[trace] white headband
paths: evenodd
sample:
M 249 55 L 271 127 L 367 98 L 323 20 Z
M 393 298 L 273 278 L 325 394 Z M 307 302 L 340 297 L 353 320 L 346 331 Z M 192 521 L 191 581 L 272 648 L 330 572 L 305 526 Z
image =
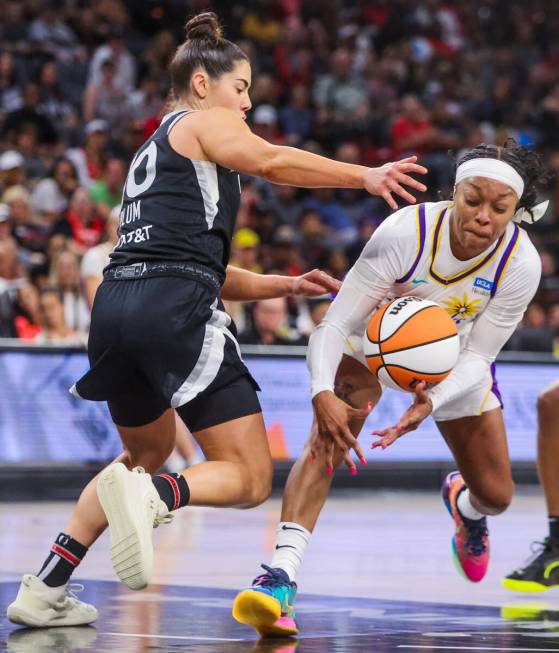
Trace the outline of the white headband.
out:
M 487 178 L 504 183 L 514 190 L 520 200 L 524 190 L 524 181 L 518 172 L 510 165 L 504 161 L 492 158 L 480 157 L 479 158 L 471 159 L 459 165 L 456 171 L 455 184 L 459 183 L 465 179 L 475 177 L 480 177 Z M 518 223 L 523 222 L 534 223 L 542 217 L 545 213 L 550 201 L 545 201 L 529 209 L 520 207 L 513 217 L 513 220 Z
M 520 200 L 524 190 L 524 181 L 518 172 L 510 165 L 504 161 L 492 158 L 475 158 L 467 161 L 458 166 L 456 173 L 455 183 L 457 184 L 466 178 L 477 177 L 482 177 L 487 178 L 504 183 L 514 190 Z

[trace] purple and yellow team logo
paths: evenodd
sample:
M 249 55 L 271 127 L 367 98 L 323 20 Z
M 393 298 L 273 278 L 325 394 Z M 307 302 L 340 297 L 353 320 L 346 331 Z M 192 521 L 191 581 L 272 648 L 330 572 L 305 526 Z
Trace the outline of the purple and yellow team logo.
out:
M 462 321 L 476 316 L 480 312 L 481 308 L 479 305 L 482 299 L 470 298 L 465 291 L 463 297 L 455 296 L 451 296 L 446 300 L 440 302 L 442 306 L 456 323 L 460 323 Z

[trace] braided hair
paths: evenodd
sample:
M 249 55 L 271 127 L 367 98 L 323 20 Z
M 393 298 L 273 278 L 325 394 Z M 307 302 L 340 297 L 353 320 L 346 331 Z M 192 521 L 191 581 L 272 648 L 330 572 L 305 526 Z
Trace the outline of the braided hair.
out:
M 509 138 L 503 146 L 482 143 L 464 153 L 456 163 L 456 167 L 467 161 L 478 158 L 491 158 L 503 161 L 511 166 L 522 178 L 524 182 L 524 190 L 516 208 L 526 208 L 529 212 L 537 202 L 538 192 L 542 189 L 546 188 L 552 176 L 539 154 L 517 144 L 514 139 Z

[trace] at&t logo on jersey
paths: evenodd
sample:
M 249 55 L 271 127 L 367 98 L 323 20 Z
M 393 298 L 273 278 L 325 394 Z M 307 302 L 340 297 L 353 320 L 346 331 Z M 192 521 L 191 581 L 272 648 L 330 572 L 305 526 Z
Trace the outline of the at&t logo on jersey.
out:
M 474 292 L 478 292 L 483 291 L 490 293 L 493 288 L 494 282 L 480 277 L 476 277 L 474 281 Z

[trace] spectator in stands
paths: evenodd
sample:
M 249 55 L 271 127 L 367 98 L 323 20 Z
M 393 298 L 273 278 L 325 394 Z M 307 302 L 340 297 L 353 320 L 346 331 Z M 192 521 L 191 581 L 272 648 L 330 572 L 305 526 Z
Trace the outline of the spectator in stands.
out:
M 536 352 L 553 352 L 553 347 L 554 332 L 547 321 L 546 312 L 542 305 L 536 302 L 532 302 L 528 307 L 522 324 L 516 334 L 515 347 L 517 350 Z
M 119 214 L 120 204 L 112 209 L 106 223 L 105 234 L 105 240 L 99 244 L 86 251 L 82 259 L 80 272 L 85 298 L 90 309 L 92 307 L 96 291 L 102 280 L 103 276 L 103 269 L 109 264 L 109 254 L 114 248 L 118 241 Z
M 114 25 L 110 30 L 106 44 L 100 46 L 95 52 L 91 61 L 88 85 L 95 86 L 99 86 L 104 80 L 103 66 L 109 59 L 114 67 L 114 84 L 126 94 L 134 88 L 136 75 L 136 64 L 134 58 L 127 48 L 124 38 L 124 29 L 118 25 Z
M 24 276 L 24 271 L 18 260 L 18 249 L 16 241 L 10 237 L 0 241 L 0 337 L 17 337 L 14 320 L 15 316 L 15 303 L 17 290 Z
M 83 345 L 86 341 L 86 337 L 85 332 L 80 332 L 73 329 L 66 323 L 63 299 L 61 293 L 57 288 L 48 287 L 41 290 L 39 303 L 41 320 L 43 327 L 41 331 L 35 338 L 35 342 L 45 341 L 55 344 L 79 344 Z
M 29 28 L 29 39 L 38 43 L 47 48 L 53 52 L 58 52 L 62 49 L 68 50 L 77 45 L 77 40 L 75 35 L 69 26 L 65 21 L 66 16 L 61 11 L 60 3 L 55 0 L 43 0 L 40 4 L 40 11 L 39 15 L 31 24 Z
M 290 145 L 297 146 L 303 143 L 310 137 L 313 127 L 313 113 L 310 107 L 310 102 L 309 93 L 307 87 L 299 84 L 291 88 L 291 97 L 290 102 L 280 113 L 280 122 L 282 130 L 286 137 L 286 143 Z
M 64 138 L 68 130 L 72 130 L 72 125 L 76 124 L 77 118 L 76 112 L 73 106 L 67 99 L 60 83 L 58 65 L 55 60 L 49 60 L 44 63 L 41 68 L 39 74 L 39 89 L 40 101 L 38 107 L 38 111 L 49 119 L 52 123 L 57 132 L 59 138 Z
M 161 91 L 161 83 L 159 79 L 152 75 L 148 74 L 143 77 L 139 84 L 139 88 L 130 95 L 129 104 L 130 118 L 137 121 L 144 122 L 148 119 L 159 114 L 165 101 Z
M 76 167 L 68 158 L 60 157 L 55 160 L 48 176 L 40 180 L 32 192 L 32 198 L 35 209 L 47 224 L 54 224 L 68 208 L 70 199 L 78 185 L 78 177 Z
M 301 255 L 305 260 L 309 268 L 322 267 L 325 265 L 331 245 L 330 238 L 330 230 L 323 222 L 320 215 L 312 209 L 306 209 L 301 214 L 299 224 L 299 234 L 301 239 L 299 245 Z
M 7 150 L 0 155 L 0 177 L 1 187 L 4 192 L 12 186 L 18 186 L 25 183 L 24 160 L 23 156 L 18 151 L 12 150 Z
M 263 273 L 262 268 L 258 261 L 259 257 L 259 251 L 260 239 L 258 235 L 254 230 L 247 228 L 241 228 L 234 236 L 232 242 L 233 248 L 231 264 L 244 269 L 257 273 Z
M 0 115 L 15 111 L 21 107 L 23 103 L 21 88 L 18 84 L 18 81 L 12 52 L 0 52 Z
M 81 287 L 80 269 L 77 256 L 72 252 L 68 250 L 61 252 L 54 263 L 54 272 L 51 276 L 52 285 L 59 290 L 63 305 L 65 321 L 68 326 L 75 331 L 85 332 L 88 330 L 90 319 L 90 311 L 87 303 L 82 294 Z
M 299 334 L 290 332 L 287 322 L 287 302 L 285 298 L 278 298 L 258 301 L 253 304 L 252 317 L 253 327 L 242 332 L 239 337 L 239 342 L 245 344 L 283 345 L 304 344 L 306 340 Z
M 108 127 L 105 120 L 96 119 L 87 123 L 85 127 L 85 143 L 83 148 L 71 148 L 67 150 L 66 156 L 75 166 L 78 173 L 80 185 L 90 188 L 94 182 L 102 177 L 103 170 L 106 157 L 106 149 L 108 138 Z
M 167 79 L 169 62 L 174 54 L 177 46 L 177 41 L 176 37 L 171 31 L 163 30 L 153 36 L 147 49 L 142 55 L 140 61 L 140 65 L 148 71 L 148 75 L 154 79 L 158 79 L 162 88 L 167 88 L 168 84 L 163 81 Z
M 48 229 L 45 225 L 41 225 L 34 212 L 31 196 L 25 187 L 19 185 L 11 187 L 2 194 L 2 202 L 8 206 L 12 235 L 21 249 L 21 258 L 25 257 L 26 261 L 29 266 L 33 263 L 40 263 L 44 261 L 44 255 L 48 234 Z
M 15 309 L 14 324 L 18 339 L 26 340 L 34 340 L 38 337 L 42 330 L 39 292 L 33 284 L 27 282 L 18 288 Z
M 116 77 L 116 65 L 114 60 L 108 58 L 100 63 L 100 74 L 98 82 L 90 82 L 84 92 L 83 114 L 85 121 L 103 120 L 107 123 L 110 135 L 114 138 L 118 138 L 121 133 L 126 127 L 130 119 L 129 88 L 119 84 Z
M 34 83 L 27 83 L 23 89 L 23 105 L 19 108 L 7 114 L 4 123 L 2 131 L 2 136 L 8 140 L 15 141 L 19 132 L 25 127 L 30 125 L 36 130 L 37 142 L 43 145 L 53 145 L 57 142 L 58 138 L 56 130 L 50 119 L 42 113 L 39 106 L 40 102 L 39 86 Z
M 366 101 L 366 92 L 363 80 L 352 72 L 352 60 L 350 52 L 345 49 L 338 49 L 331 54 L 329 71 L 318 78 L 314 86 L 313 95 L 315 103 L 320 110 L 318 116 L 321 123 L 330 124 L 334 127 L 338 125 L 348 124 L 358 116 L 360 109 Z
M 105 219 L 107 219 L 112 209 L 116 206 L 120 206 L 127 170 L 126 165 L 121 159 L 111 158 L 106 161 L 102 178 L 94 182 L 90 190 L 90 196 L 95 205 L 95 209 L 98 215 Z
M 96 212 L 94 204 L 85 188 L 79 186 L 73 193 L 66 216 L 55 224 L 52 231 L 53 235 L 60 234 L 69 239 L 72 250 L 81 256 L 89 248 L 98 244 L 104 229 L 104 222 Z

